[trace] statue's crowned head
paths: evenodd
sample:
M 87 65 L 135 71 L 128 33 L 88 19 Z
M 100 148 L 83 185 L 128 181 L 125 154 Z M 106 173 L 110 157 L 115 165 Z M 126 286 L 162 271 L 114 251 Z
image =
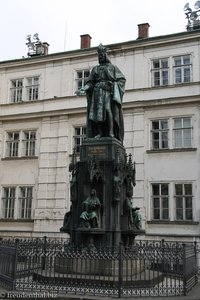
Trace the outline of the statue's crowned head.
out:
M 97 50 L 99 58 L 99 62 L 102 63 L 110 63 L 110 59 L 108 57 L 107 52 L 107 48 L 100 43 L 100 45 L 99 45 Z
M 106 54 L 107 52 L 107 50 L 105 46 L 103 46 L 100 42 L 100 46 L 99 44 L 97 51 L 98 51 L 98 54 Z

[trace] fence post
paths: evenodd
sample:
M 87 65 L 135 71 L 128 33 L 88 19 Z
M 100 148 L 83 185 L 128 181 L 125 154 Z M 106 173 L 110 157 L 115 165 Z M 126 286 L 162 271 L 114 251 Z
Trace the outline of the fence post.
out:
M 120 241 L 119 248 L 119 252 L 118 267 L 119 265 L 118 274 L 118 296 L 120 299 L 122 295 L 123 279 L 123 245 Z
M 47 246 L 47 236 L 44 236 L 44 241 L 43 250 L 42 265 L 42 270 L 45 270 L 46 262 L 46 252 L 47 248 L 46 250 Z
M 197 259 L 197 243 L 198 242 L 194 241 L 194 249 L 195 263 L 195 285 L 198 281 L 198 276 L 197 278 L 198 271 L 198 267 L 197 262 L 198 264 Z
M 16 239 L 15 242 L 15 252 L 14 261 L 13 266 L 14 264 L 13 269 L 13 281 L 12 290 L 15 290 L 16 284 L 16 279 L 17 267 L 18 255 L 18 251 L 19 239 Z
M 186 273 L 186 247 L 185 243 L 182 244 L 183 248 L 182 247 L 183 251 L 182 249 L 183 253 L 183 295 L 186 296 L 187 289 L 186 286 L 187 282 Z

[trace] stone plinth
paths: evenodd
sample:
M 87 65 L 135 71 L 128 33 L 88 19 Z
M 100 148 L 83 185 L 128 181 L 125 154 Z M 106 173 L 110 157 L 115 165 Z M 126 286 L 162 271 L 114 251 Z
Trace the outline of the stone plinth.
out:
M 117 259 L 109 260 L 111 259 L 103 259 L 99 260 L 90 258 L 58 258 L 55 262 L 55 272 L 65 274 L 78 274 L 106 276 L 113 276 L 111 277 L 119 276 L 119 260 Z M 121 275 L 125 278 L 130 278 L 135 275 L 144 272 L 144 262 L 141 260 L 134 260 L 128 259 L 123 263 L 121 271 Z
M 119 157 L 121 158 L 119 159 L 124 161 L 125 153 L 125 149 L 121 143 L 121 142 L 114 138 L 108 138 L 104 137 L 106 138 L 96 139 L 86 139 L 83 143 L 81 147 L 80 161 L 86 161 L 95 157 L 97 161 L 98 160 L 104 161 L 107 160 L 111 160 L 109 161 L 115 160 L 117 155 L 121 156 Z

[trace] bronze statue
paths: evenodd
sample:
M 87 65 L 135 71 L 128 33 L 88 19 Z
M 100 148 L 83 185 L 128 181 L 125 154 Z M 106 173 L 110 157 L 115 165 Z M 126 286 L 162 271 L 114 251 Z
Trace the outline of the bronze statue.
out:
M 132 200 L 131 193 L 129 192 L 127 192 L 124 208 L 126 213 L 128 216 L 128 229 L 136 229 L 140 230 L 141 228 L 141 215 L 137 212 L 141 209 L 138 207 L 133 207 L 132 204 Z
M 83 211 L 80 216 L 81 222 L 81 226 L 85 228 L 95 228 L 100 227 L 100 210 L 101 204 L 98 197 L 96 195 L 96 190 L 94 189 L 92 189 L 90 195 L 83 203 Z
M 124 76 L 117 66 L 113 65 L 108 57 L 106 49 L 101 43 L 98 48 L 98 55 L 99 65 L 95 66 L 91 71 L 85 86 L 79 91 L 76 93 L 86 92 L 88 104 L 87 109 L 87 137 L 91 138 L 110 137 L 114 137 L 122 142 L 123 142 L 124 130 L 123 118 L 122 109 L 122 103 L 126 80 Z
M 60 228 L 60 232 L 65 232 L 70 234 L 71 233 L 72 219 L 72 206 L 70 206 L 70 211 L 66 212 L 64 218 L 63 222 L 63 226 Z

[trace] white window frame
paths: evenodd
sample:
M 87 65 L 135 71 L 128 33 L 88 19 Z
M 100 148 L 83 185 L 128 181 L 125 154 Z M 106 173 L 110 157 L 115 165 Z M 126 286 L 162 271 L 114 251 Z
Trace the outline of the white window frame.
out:
M 16 196 L 16 187 L 14 186 L 6 187 L 8 186 L 4 187 L 3 186 L 2 197 L 2 218 L 5 219 L 14 219 L 15 208 Z M 8 191 L 8 193 L 5 192 Z
M 164 118 L 162 119 L 152 119 L 151 122 L 151 148 L 152 150 L 163 149 L 169 149 L 169 120 L 168 118 Z M 157 121 L 158 125 L 158 128 L 153 128 L 153 125 L 154 121 L 156 123 Z M 167 123 L 167 127 L 166 128 L 164 127 L 163 126 L 164 123 Z M 153 136 L 158 135 L 158 139 L 153 138 L 155 137 Z M 158 147 L 155 146 L 156 141 Z M 164 137 L 167 136 L 167 138 Z
M 192 148 L 193 140 L 193 133 L 192 118 L 191 116 L 179 117 L 178 116 L 173 118 L 173 147 L 174 149 L 183 148 Z M 176 120 L 180 120 L 181 126 L 179 127 L 175 127 L 175 124 Z M 190 124 L 189 126 L 185 126 L 184 124 L 186 119 L 190 119 Z M 190 138 L 187 138 L 185 137 L 187 132 L 190 133 Z M 188 140 L 190 141 L 189 145 L 187 141 Z M 178 133 L 180 136 L 180 138 L 178 138 Z M 176 141 L 179 140 L 179 142 Z
M 32 219 L 32 212 L 33 194 L 33 186 L 19 186 L 18 191 L 19 191 L 18 200 L 18 219 Z M 24 196 L 23 193 L 23 189 L 24 191 Z
M 193 190 L 193 186 L 192 182 L 175 182 L 174 185 L 174 200 L 175 216 L 175 220 L 178 221 L 193 221 L 194 217 L 193 210 Z M 182 194 L 176 194 L 176 185 L 181 185 L 182 187 Z M 192 193 L 190 194 L 186 194 L 186 185 L 190 185 Z M 180 201 L 181 203 L 182 201 L 182 207 L 178 207 L 177 209 L 177 201 L 179 197 Z M 190 200 L 186 198 L 190 198 L 191 204 L 192 204 L 191 207 L 187 208 L 187 200 Z M 178 210 L 179 210 L 181 214 L 181 210 L 182 212 L 182 218 L 178 218 L 177 216 Z M 191 218 L 187 218 L 187 211 L 191 211 L 190 212 L 192 216 Z
M 169 85 L 169 59 L 167 56 L 166 58 L 162 58 L 152 59 L 152 71 L 151 69 L 152 77 L 152 86 L 158 87 L 159 86 L 164 86 Z
M 191 60 L 191 55 L 189 54 L 187 54 L 185 55 L 174 56 L 173 58 L 173 62 L 174 78 L 174 83 L 177 84 L 187 83 L 191 82 L 192 67 Z M 187 58 L 189 58 L 189 63 L 187 63 Z M 189 76 L 185 73 L 189 72 Z
M 11 85 L 10 89 L 11 93 L 11 103 L 15 103 L 20 102 L 23 100 L 23 79 L 19 78 L 20 79 L 12 79 L 11 81 Z
M 26 186 L 20 186 L 3 186 L 2 189 L 2 196 L 0 200 L 1 204 L 1 214 L 0 218 L 4 219 L 22 220 L 21 219 L 31 220 L 33 214 L 34 186 L 30 185 Z M 25 192 L 25 193 L 21 194 L 23 188 Z
M 39 98 L 39 76 L 33 76 L 35 77 L 30 77 L 26 78 L 26 84 L 27 82 L 26 89 L 26 95 L 27 101 L 38 100 Z
M 19 156 L 19 154 L 20 148 L 19 150 L 20 142 L 20 131 L 8 131 L 6 134 L 6 157 L 12 157 L 14 158 Z M 16 138 L 17 136 L 18 134 L 18 138 Z
M 169 201 L 170 200 L 169 195 L 170 191 L 170 187 L 168 182 L 152 182 L 151 185 L 151 219 L 154 221 L 168 221 L 170 216 L 170 212 Z M 158 190 L 159 188 L 158 194 L 153 194 L 153 185 L 158 185 Z M 167 186 L 168 192 L 168 194 L 163 194 L 162 187 L 163 185 Z M 157 218 L 155 218 L 156 209 L 159 215 L 159 217 Z M 165 211 L 167 211 L 167 213 L 168 217 L 166 219 L 164 216 Z M 167 207 L 164 207 L 164 201 L 166 201 L 167 199 Z M 157 206 L 154 205 L 156 200 L 157 200 L 159 205 Z
M 73 131 L 74 132 L 73 137 L 73 148 L 75 151 L 75 153 L 80 154 L 80 147 L 82 143 L 86 136 L 86 126 L 76 126 L 78 125 L 74 126 Z M 80 130 L 80 133 L 76 132 L 79 130 Z
M 89 76 L 90 70 L 88 69 L 84 69 L 80 70 L 77 70 L 76 73 L 76 90 L 78 90 L 83 87 L 84 87 L 85 84 L 87 79 Z M 80 78 L 79 76 L 80 73 Z
M 34 76 L 26 77 L 24 78 L 10 79 L 10 102 L 12 103 L 23 102 L 27 102 L 35 100 L 39 100 L 40 82 L 40 76 L 38 75 Z
M 35 156 L 36 154 L 36 138 L 37 134 L 36 130 L 27 130 L 22 131 L 22 133 L 23 137 L 22 138 L 22 156 L 28 157 L 31 156 Z
M 37 136 L 37 130 L 35 129 L 26 129 L 28 130 L 24 130 L 12 131 L 10 130 L 6 132 L 4 158 L 12 158 L 14 159 L 22 157 L 37 157 L 37 141 L 38 143 Z M 16 134 L 18 134 L 18 139 L 14 139 Z M 28 133 L 28 138 L 26 138 L 26 137 Z M 11 136 L 10 140 L 9 136 Z
M 187 149 L 193 149 L 195 144 L 194 135 L 194 126 L 193 128 L 194 116 L 192 115 L 183 115 L 179 116 L 169 116 L 151 119 L 149 120 L 148 133 L 149 134 L 148 139 L 148 148 L 153 151 L 172 150 L 181 149 L 187 151 Z M 161 123 L 167 121 L 167 126 L 164 126 L 165 123 Z M 157 122 L 157 127 L 156 125 Z

